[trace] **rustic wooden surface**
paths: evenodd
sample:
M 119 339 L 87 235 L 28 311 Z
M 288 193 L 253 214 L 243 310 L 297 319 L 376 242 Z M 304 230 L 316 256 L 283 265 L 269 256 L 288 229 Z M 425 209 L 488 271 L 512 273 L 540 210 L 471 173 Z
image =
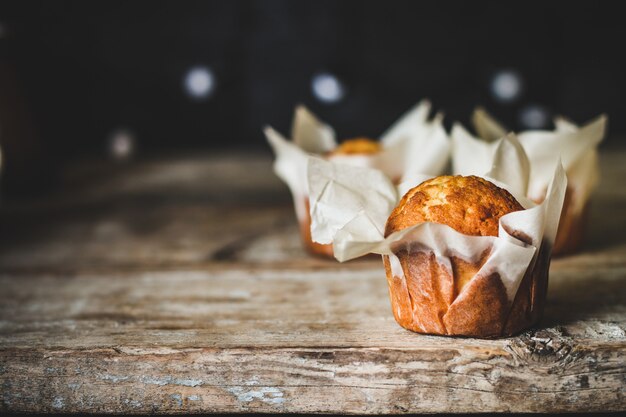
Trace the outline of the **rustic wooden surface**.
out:
M 0 412 L 197 413 L 228 412 L 384 413 L 517 411 L 521 412 L 626 411 L 626 185 L 626 151 L 602 153 L 603 183 L 593 199 L 592 228 L 584 253 L 553 261 L 546 316 L 540 327 L 517 337 L 497 340 L 459 339 L 412 334 L 396 325 L 390 311 L 382 263 L 376 258 L 343 264 L 307 256 L 300 247 L 289 193 L 271 173 L 269 156 L 224 155 L 180 157 L 121 165 L 87 164 L 67 172 L 67 191 L 28 202 L 5 202 L 0 211 Z

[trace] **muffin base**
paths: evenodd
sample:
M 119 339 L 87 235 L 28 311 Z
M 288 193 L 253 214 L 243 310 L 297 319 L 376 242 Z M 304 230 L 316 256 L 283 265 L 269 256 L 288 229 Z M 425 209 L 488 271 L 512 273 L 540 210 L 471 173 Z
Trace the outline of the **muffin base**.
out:
M 573 213 L 572 196 L 573 193 L 569 187 L 566 192 L 565 199 L 556 237 L 553 252 L 554 256 L 559 256 L 574 253 L 582 246 L 584 239 L 589 217 L 590 205 L 589 201 L 586 202 L 581 212 L 577 213 Z
M 313 241 L 311 235 L 311 228 L 310 205 L 309 200 L 307 197 L 304 202 L 305 210 L 305 214 L 303 219 L 299 221 L 301 239 L 304 247 L 311 254 L 328 258 L 334 258 L 334 253 L 332 244 L 321 244 Z
M 400 277 L 393 274 L 389 255 L 383 256 L 393 314 L 399 325 L 409 330 L 426 334 L 488 338 L 511 336 L 537 323 L 542 314 L 547 289 L 549 261 L 551 249 L 548 244 L 543 244 L 524 276 L 512 304 L 508 299 L 506 290 L 498 274 L 476 275 L 489 256 L 488 252 L 482 254 L 478 260 L 472 264 L 450 255 L 450 266 L 439 263 L 433 252 L 422 251 L 409 253 L 401 250 L 395 254 L 405 276 Z

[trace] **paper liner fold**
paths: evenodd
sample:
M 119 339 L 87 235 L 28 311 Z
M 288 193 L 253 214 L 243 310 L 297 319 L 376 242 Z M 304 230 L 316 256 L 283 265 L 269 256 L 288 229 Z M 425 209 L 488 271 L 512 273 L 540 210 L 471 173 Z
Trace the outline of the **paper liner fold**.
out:
M 535 130 L 525 131 L 516 135 L 528 157 L 530 168 L 530 175 L 528 182 L 527 196 L 537 202 L 542 201 L 545 195 L 555 161 L 560 158 L 566 171 L 568 179 L 568 189 L 559 233 L 556 239 L 554 250 L 558 253 L 566 253 L 575 249 L 582 243 L 586 214 L 589 204 L 589 198 L 599 179 L 599 169 L 597 147 L 605 136 L 607 120 L 604 114 L 581 127 L 561 117 L 554 119 L 555 131 Z M 452 131 L 452 164 L 454 173 L 464 175 L 479 174 L 488 170 L 495 150 L 494 140 L 507 134 L 507 130 L 483 109 L 479 108 L 474 113 L 472 121 L 481 139 L 475 138 L 460 125 L 456 124 Z M 473 158 L 466 157 L 471 152 Z
M 594 155 L 598 146 L 605 137 L 607 118 L 604 114 L 580 127 L 561 117 L 555 119 L 555 131 L 535 130 L 524 131 L 515 134 L 528 156 L 531 166 L 531 174 L 529 180 L 529 197 L 535 200 L 542 200 L 551 177 L 554 164 L 560 158 L 569 178 L 569 185 L 582 191 L 579 198 L 586 199 L 599 178 L 597 161 L 588 155 Z M 485 140 L 474 138 L 457 123 L 451 135 L 453 144 L 452 152 L 454 173 L 476 174 L 485 171 L 491 161 L 489 154 L 493 151 L 492 141 L 506 135 L 507 131 L 483 109 L 476 109 L 472 120 L 478 132 Z M 479 147 L 484 148 L 475 158 L 467 158 L 466 149 L 467 144 L 459 142 L 468 141 L 469 137 L 476 141 L 474 148 Z M 577 173 L 574 179 L 570 177 L 573 172 Z

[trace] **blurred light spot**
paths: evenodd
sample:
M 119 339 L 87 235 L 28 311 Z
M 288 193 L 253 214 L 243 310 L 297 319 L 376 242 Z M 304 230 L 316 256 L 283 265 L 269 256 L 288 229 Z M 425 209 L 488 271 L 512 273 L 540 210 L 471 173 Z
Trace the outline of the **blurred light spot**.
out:
M 311 84 L 313 95 L 319 100 L 326 103 L 334 103 L 342 100 L 345 94 L 345 90 L 343 85 L 337 77 L 329 73 L 318 73 L 313 78 Z
M 519 98 L 522 92 L 523 84 L 522 78 L 518 72 L 511 70 L 503 70 L 496 73 L 493 77 L 490 84 L 491 92 L 493 96 L 497 101 L 504 102 L 512 102 Z
M 208 98 L 213 93 L 215 86 L 215 78 L 212 70 L 207 67 L 194 67 L 189 69 L 184 78 L 184 87 L 187 94 L 192 98 L 200 100 Z
M 550 117 L 550 113 L 546 107 L 539 105 L 528 105 L 520 110 L 518 117 L 519 121 L 522 127 L 532 129 L 540 129 L 548 127 Z
M 132 132 L 127 129 L 118 129 L 111 134 L 109 141 L 109 152 L 114 159 L 121 160 L 125 160 L 131 157 L 135 149 L 135 138 Z

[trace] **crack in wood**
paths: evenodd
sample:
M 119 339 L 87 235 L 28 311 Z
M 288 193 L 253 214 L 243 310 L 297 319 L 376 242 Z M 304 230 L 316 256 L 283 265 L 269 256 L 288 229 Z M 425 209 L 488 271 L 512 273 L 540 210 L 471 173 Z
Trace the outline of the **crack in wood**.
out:
M 222 262 L 237 260 L 237 255 L 247 247 L 253 244 L 255 241 L 269 233 L 285 226 L 285 222 L 279 220 L 265 228 L 247 233 L 228 243 L 222 246 L 216 250 L 209 256 L 208 260 L 211 261 Z

